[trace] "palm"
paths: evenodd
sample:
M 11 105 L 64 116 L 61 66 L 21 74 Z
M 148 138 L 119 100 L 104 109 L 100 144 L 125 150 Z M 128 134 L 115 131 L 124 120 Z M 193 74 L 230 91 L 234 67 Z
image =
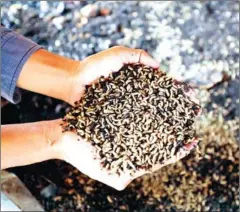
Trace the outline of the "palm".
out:
M 66 145 L 63 146 L 64 152 L 64 154 L 63 159 L 77 168 L 83 173 L 87 175 L 93 179 L 95 179 L 101 182 L 117 189 L 120 190 L 124 189 L 129 183 L 134 178 L 129 174 L 125 174 L 120 176 L 116 174 L 112 174 L 108 171 L 102 167 L 100 158 L 95 154 L 95 150 L 93 146 L 89 143 L 83 140 L 79 140 L 79 137 L 75 134 L 71 132 L 64 133 L 62 142 Z
M 124 189 L 132 180 L 148 172 L 144 170 L 138 170 L 133 176 L 129 173 L 123 173 L 120 175 L 111 173 L 107 170 L 103 168 L 101 164 L 101 160 L 95 152 L 95 148 L 88 142 L 82 139 L 79 140 L 79 136 L 72 132 L 63 133 L 62 139 L 63 159 L 77 168 L 83 173 L 87 175 L 93 179 L 95 179 L 103 183 L 115 188 L 115 189 L 120 190 Z M 190 151 L 183 148 L 177 155 L 164 162 L 164 164 L 158 164 L 150 171 L 156 171 L 164 166 L 175 162 L 186 156 Z
M 73 76 L 72 83 L 72 90 L 71 95 L 69 98 L 69 103 L 73 105 L 75 101 L 79 101 L 84 92 L 85 86 L 91 84 L 101 76 L 107 77 L 111 72 L 115 72 L 120 70 L 124 64 L 133 63 L 140 63 L 154 68 L 158 68 L 158 64 L 148 54 L 142 50 L 136 49 L 131 49 L 124 47 L 114 47 L 89 57 L 83 60 Z M 96 154 L 93 146 L 85 140 L 81 139 L 75 134 L 71 132 L 67 132 L 63 134 L 62 139 L 64 144 L 63 149 L 64 154 L 63 159 L 71 164 L 90 177 L 106 184 L 119 190 L 123 189 L 135 178 L 148 172 L 144 170 L 138 170 L 134 175 L 130 175 L 130 173 L 122 173 L 120 176 L 116 174 L 110 174 L 110 172 L 103 168 L 101 164 L 101 159 Z M 184 157 L 189 153 L 191 148 L 188 149 L 182 148 L 177 155 L 164 162 L 164 164 L 159 164 L 153 167 L 151 171 L 155 171 L 166 165 L 177 161 Z

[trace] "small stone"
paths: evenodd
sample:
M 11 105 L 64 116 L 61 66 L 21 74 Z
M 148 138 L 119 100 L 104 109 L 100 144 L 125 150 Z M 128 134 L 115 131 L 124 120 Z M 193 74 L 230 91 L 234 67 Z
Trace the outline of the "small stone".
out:
M 92 4 L 89 4 L 85 6 L 80 10 L 80 12 L 83 16 L 88 17 L 95 16 L 96 14 L 96 6 Z

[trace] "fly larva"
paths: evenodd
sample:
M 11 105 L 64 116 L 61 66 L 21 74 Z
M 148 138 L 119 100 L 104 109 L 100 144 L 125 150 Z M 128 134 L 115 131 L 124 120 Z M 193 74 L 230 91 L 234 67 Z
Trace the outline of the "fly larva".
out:
M 115 159 L 119 158 L 119 154 L 114 151 L 111 151 L 112 156 L 113 155 Z M 110 157 L 111 159 L 111 156 Z
M 157 159 L 159 154 L 157 153 L 155 153 L 152 158 L 152 165 L 156 165 L 157 163 Z
M 146 148 L 149 144 L 145 142 L 142 142 L 141 145 L 142 148 L 145 149 L 146 149 Z
M 163 133 L 168 134 L 168 135 L 172 133 L 173 131 L 171 127 L 170 126 L 166 126 L 164 129 Z
M 133 68 L 130 66 L 126 67 L 131 71 L 133 71 Z
M 149 143 L 151 144 L 155 144 L 157 140 L 157 137 L 153 132 L 150 136 Z
M 139 152 L 137 152 L 140 157 L 142 154 L 142 148 L 138 147 L 137 146 L 137 151 Z
M 144 67 L 139 67 L 137 71 L 140 72 L 142 71 Z
M 173 143 L 175 140 L 175 136 L 173 135 L 168 135 L 168 141 L 169 143 Z
M 163 142 L 160 141 L 162 140 L 158 140 L 157 147 L 160 151 L 163 147 Z
M 110 153 L 112 150 L 112 148 L 110 147 L 106 147 L 105 150 L 106 153 Z
M 108 114 L 114 113 L 114 111 L 113 110 L 105 109 L 104 108 L 103 113 Z
M 151 149 L 150 147 L 150 151 L 151 155 L 156 154 L 157 154 L 158 150 L 157 146 L 155 146 Z
M 167 138 L 169 136 L 165 134 L 161 134 L 161 137 L 164 144 L 168 143 L 167 142 Z
M 112 127 L 111 128 L 115 129 L 116 131 L 117 127 L 116 127 L 112 124 L 108 118 L 105 119 L 108 125 Z M 103 119 L 102 121 L 102 126 L 105 126 L 104 122 L 103 124 Z
M 127 164 L 134 170 L 136 170 L 136 168 L 133 163 L 129 160 L 128 159 Z
M 151 165 L 151 168 L 153 164 L 151 158 L 149 157 L 146 158 L 146 163 L 149 165 Z
M 144 125 L 146 126 L 142 126 L 143 131 L 148 131 L 150 127 L 149 125 Z
M 82 130 L 78 130 L 77 128 L 77 131 L 81 136 L 84 135 L 85 132 Z

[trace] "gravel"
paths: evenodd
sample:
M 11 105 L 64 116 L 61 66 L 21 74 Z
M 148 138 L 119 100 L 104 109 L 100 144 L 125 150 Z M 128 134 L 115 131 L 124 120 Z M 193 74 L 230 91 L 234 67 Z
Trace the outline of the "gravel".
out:
M 10 2 L 4 2 L 2 12 L 3 24 L 17 30 L 21 33 L 31 38 L 51 51 L 76 59 L 82 59 L 90 55 L 115 45 L 123 45 L 135 48 L 143 48 L 152 54 L 158 61 L 162 63 L 165 70 L 181 80 L 186 80 L 196 85 L 209 86 L 216 82 L 220 81 L 222 77 L 222 72 L 226 72 L 235 78 L 238 72 L 239 66 L 239 29 L 238 25 L 239 21 L 239 4 L 235 1 L 187 2 L 189 3 L 171 2 L 127 2 L 123 4 L 120 2 L 80 2 L 72 1 L 71 3 L 57 2 L 47 2 L 43 1 L 39 2 L 23 3 L 16 1 L 14 3 Z
M 203 140 L 200 144 L 200 150 L 203 154 L 202 159 L 197 158 L 194 153 L 175 164 L 165 167 L 153 175 L 141 177 L 135 181 L 123 192 L 118 192 L 85 176 L 68 164 L 57 161 L 51 161 L 26 167 L 21 167 L 13 169 L 22 179 L 33 193 L 44 206 L 47 211 L 163 211 L 236 211 L 239 207 L 239 198 L 237 189 L 239 182 L 239 124 L 239 1 L 188 1 L 183 3 L 175 1 L 153 2 L 143 2 L 129 1 L 124 3 L 118 2 L 89 1 L 53 2 L 43 1 L 39 2 L 3 1 L 2 6 L 2 24 L 15 30 L 34 40 L 49 50 L 65 56 L 80 60 L 90 55 L 115 45 L 122 45 L 137 48 L 143 48 L 153 55 L 161 64 L 162 69 L 175 78 L 189 83 L 196 88 L 203 112 L 197 123 L 199 137 Z M 62 117 L 69 108 L 66 103 L 29 92 L 24 92 L 20 105 L 5 105 L 2 109 L 2 124 L 11 123 L 27 122 Z M 48 180 L 44 180 L 42 176 L 49 179 L 57 185 L 57 189 L 51 197 L 45 198 L 40 195 L 41 191 L 50 185 Z

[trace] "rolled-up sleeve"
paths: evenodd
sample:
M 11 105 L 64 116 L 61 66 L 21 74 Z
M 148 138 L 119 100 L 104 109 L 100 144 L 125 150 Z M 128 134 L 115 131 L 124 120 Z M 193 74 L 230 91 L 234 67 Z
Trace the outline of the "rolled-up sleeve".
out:
M 17 90 L 16 86 L 19 75 L 25 63 L 32 54 L 42 47 L 30 40 L 6 28 L 1 26 L 0 28 L 1 32 L 1 96 L 11 102 L 15 104 L 19 102 L 21 98 L 20 97 L 19 92 L 16 92 Z

